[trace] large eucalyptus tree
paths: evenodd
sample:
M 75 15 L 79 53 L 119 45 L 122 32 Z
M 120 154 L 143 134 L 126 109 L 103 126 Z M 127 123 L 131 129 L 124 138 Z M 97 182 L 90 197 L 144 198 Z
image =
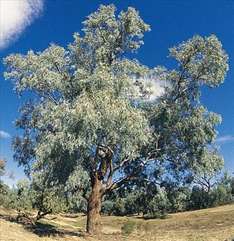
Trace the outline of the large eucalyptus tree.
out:
M 66 182 L 71 174 L 79 167 L 87 173 L 91 191 L 89 191 L 87 217 L 87 232 L 92 233 L 100 232 L 100 212 L 103 195 L 134 179 L 142 172 L 144 167 L 150 160 L 154 161 L 156 166 L 161 165 L 169 169 L 176 167 L 194 167 L 207 144 L 212 142 L 215 136 L 214 127 L 218 118 L 199 105 L 199 87 L 204 84 L 210 86 L 218 86 L 223 80 L 228 67 L 227 58 L 218 39 L 214 35 L 207 38 L 196 37 L 171 50 L 171 54 L 179 63 L 178 70 L 169 71 L 163 68 L 150 69 L 129 57 L 129 53 L 135 53 L 143 43 L 142 39 L 145 32 L 151 29 L 140 17 L 136 9 L 130 8 L 117 15 L 114 5 L 102 6 L 84 21 L 83 35 L 75 34 L 74 41 L 66 49 L 56 45 L 52 45 L 42 52 L 36 53 L 30 50 L 26 55 L 18 54 L 11 55 L 4 60 L 9 69 L 5 76 L 14 81 L 16 89 L 20 94 L 30 92 L 33 98 L 22 107 L 20 118 L 16 121 L 16 125 L 24 130 L 24 135 L 14 140 L 15 158 L 20 164 L 25 165 L 28 172 L 45 172 L 50 183 L 54 185 Z M 165 93 L 160 99 L 149 98 L 154 91 L 153 85 L 155 81 L 165 82 Z

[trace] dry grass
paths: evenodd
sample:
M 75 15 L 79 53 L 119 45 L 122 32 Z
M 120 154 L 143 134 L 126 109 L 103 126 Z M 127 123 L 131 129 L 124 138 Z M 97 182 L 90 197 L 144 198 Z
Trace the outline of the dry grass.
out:
M 96 240 L 105 241 L 114 240 L 119 241 L 126 240 L 135 241 L 139 240 L 152 241 L 231 241 L 234 236 L 234 205 L 229 205 L 216 208 L 182 213 L 170 215 L 165 219 L 161 220 L 144 220 L 139 217 L 102 217 L 103 228 L 101 237 L 89 237 L 85 236 L 84 228 L 85 226 L 85 217 L 81 215 L 77 217 L 64 215 L 52 216 L 42 220 L 38 226 L 33 228 L 16 223 L 13 218 L 16 214 L 15 212 L 3 209 L 0 209 L 0 241 L 54 241 L 58 240 L 65 241 L 98 241 Z M 130 234 L 124 233 L 122 231 L 122 227 L 126 225 L 130 227 Z

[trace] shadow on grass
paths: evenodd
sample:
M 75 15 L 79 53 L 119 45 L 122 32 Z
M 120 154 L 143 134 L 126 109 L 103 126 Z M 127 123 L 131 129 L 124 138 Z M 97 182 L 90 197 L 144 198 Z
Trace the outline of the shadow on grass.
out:
M 66 236 L 83 237 L 84 235 L 82 232 L 76 231 L 67 230 L 62 228 L 58 228 L 58 227 L 52 224 L 41 222 L 43 221 L 39 221 L 34 224 L 29 220 L 25 219 L 18 219 L 17 216 L 5 215 L 0 214 L 0 219 L 2 219 L 11 222 L 23 225 L 24 229 L 37 235 L 40 237 L 60 236 Z
M 0 219 L 2 219 L 6 221 L 15 222 L 16 221 L 16 217 L 14 217 L 11 215 L 6 215 L 0 214 Z
M 168 219 L 171 217 L 168 215 L 164 215 L 162 216 L 139 216 L 135 217 L 136 219 L 147 220 L 157 220 Z
M 77 232 L 69 230 L 63 229 L 61 229 L 51 224 L 39 222 L 35 223 L 37 224 L 27 227 L 26 228 L 27 230 L 32 232 L 37 235 L 41 237 L 50 236 L 72 236 L 79 237 L 83 236 L 81 232 Z

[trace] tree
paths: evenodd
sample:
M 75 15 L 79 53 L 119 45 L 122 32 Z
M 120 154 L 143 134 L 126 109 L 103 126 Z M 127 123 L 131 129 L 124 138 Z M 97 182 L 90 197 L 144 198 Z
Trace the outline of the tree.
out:
M 25 55 L 18 54 L 9 56 L 4 60 L 9 69 L 5 76 L 14 81 L 16 89 L 19 93 L 32 92 L 35 98 L 24 105 L 21 111 L 21 117 L 17 120 L 16 125 L 24 130 L 24 137 L 17 137 L 14 142 L 15 158 L 19 163 L 26 166 L 27 173 L 50 170 L 48 177 L 49 182 L 59 185 L 66 182 L 77 166 L 81 166 L 89 175 L 91 192 L 88 199 L 87 222 L 87 232 L 96 233 L 100 231 L 100 214 L 102 198 L 105 194 L 138 177 L 150 161 L 159 164 L 169 173 L 171 169 L 178 171 L 192 169 L 203 151 L 205 146 L 214 139 L 215 135 L 214 125 L 218 123 L 218 117 L 199 105 L 199 87 L 203 84 L 210 86 L 218 86 L 223 80 L 228 67 L 227 63 L 227 57 L 218 39 L 214 36 L 204 38 L 197 36 L 171 50 L 171 55 L 179 62 L 179 69 L 170 71 L 163 68 L 150 69 L 136 61 L 128 58 L 130 52 L 135 52 L 142 44 L 143 33 L 150 30 L 149 25 L 145 24 L 135 9 L 129 8 L 117 16 L 115 7 L 111 5 L 101 7 L 84 21 L 84 35 L 75 34 L 73 43 L 66 49 L 53 44 L 43 52 L 37 53 L 30 51 Z M 155 79 L 167 83 L 165 95 L 157 100 L 150 98 L 152 92 L 152 85 Z M 150 87 L 146 80 L 152 80 Z
M 0 200 L 1 206 L 8 207 L 9 207 L 10 201 L 9 197 L 10 195 L 10 191 L 11 191 L 8 185 L 4 183 L 1 180 L 0 183 Z
M 0 160 L 0 175 L 1 177 L 4 173 L 5 169 L 5 161 L 4 160 Z
M 81 166 L 77 166 L 76 168 L 69 177 L 66 183 L 65 188 L 65 195 L 69 209 L 69 211 L 76 212 L 82 212 L 87 213 L 87 208 L 88 198 L 90 194 L 90 179 L 88 174 Z
M 89 197 L 88 205 L 87 232 L 92 233 L 99 232 L 99 216 L 102 196 L 133 177 L 133 175 L 123 176 L 120 171 L 123 165 L 134 160 L 139 154 L 140 148 L 145 145 L 150 137 L 150 129 L 144 112 L 132 102 L 138 97 L 133 89 L 137 89 L 131 76 L 138 75 L 142 76 L 147 72 L 147 68 L 132 60 L 123 59 L 123 53 L 136 51 L 142 43 L 143 33 L 150 29 L 139 16 L 136 10 L 129 8 L 126 12 L 122 12 L 116 18 L 114 5 L 109 6 L 101 6 L 98 11 L 90 15 L 84 23 L 84 38 L 75 33 L 75 41 L 66 49 L 53 45 L 41 53 L 35 53 L 31 51 L 26 55 L 12 55 L 7 58 L 6 62 L 10 68 L 6 76 L 15 80 L 16 88 L 20 93 L 28 90 L 37 94 L 39 98 L 35 102 L 27 103 L 21 111 L 22 115 L 17 122 L 17 126 L 25 130 L 23 138 L 18 137 L 15 141 L 16 159 L 22 164 L 26 164 L 30 168 L 29 162 L 36 160 L 34 171 L 48 168 L 54 172 L 51 181 L 64 182 L 79 163 L 89 174 L 92 190 Z
M 0 160 L 0 178 L 3 174 L 4 176 L 5 168 L 5 161 L 4 160 Z M 0 180 L 0 192 L 1 194 L 5 192 L 5 186 L 1 179 Z
M 26 211 L 32 210 L 32 193 L 30 188 L 30 184 L 29 180 L 25 179 L 22 179 L 18 181 L 15 189 L 16 195 L 15 205 L 19 213 L 25 212 Z M 14 196 L 12 196 L 13 198 L 14 200 Z M 14 201 L 13 199 L 12 201 Z
M 63 187 L 59 186 L 60 185 L 52 186 L 51 184 L 47 183 L 48 181 L 46 173 L 43 173 L 39 172 L 34 174 L 31 183 L 30 187 L 32 207 L 38 210 L 37 214 L 32 220 L 33 224 L 34 223 L 48 214 L 57 213 L 64 211 L 67 211 L 68 207 L 67 206 L 65 195 Z
M 149 201 L 146 215 L 144 216 L 147 218 L 152 218 L 159 217 L 163 218 L 169 210 L 169 208 L 170 204 L 166 194 L 165 190 L 161 189 L 159 189 L 156 195 Z
M 139 186 L 130 186 L 129 184 L 125 187 L 123 187 L 112 192 L 105 196 L 104 201 L 102 207 L 102 212 L 109 215 L 113 214 L 116 215 L 120 216 L 127 215 L 140 214 L 147 203 L 142 202 L 147 198 L 144 198 L 147 191 L 142 188 Z
M 198 185 L 205 191 L 209 193 L 214 186 L 218 184 L 219 181 L 218 178 L 221 173 L 224 163 L 224 161 L 222 157 L 216 152 L 218 151 L 211 151 L 207 150 L 207 151 L 203 153 L 201 164 L 194 170 L 194 178 L 193 183 L 197 184 Z

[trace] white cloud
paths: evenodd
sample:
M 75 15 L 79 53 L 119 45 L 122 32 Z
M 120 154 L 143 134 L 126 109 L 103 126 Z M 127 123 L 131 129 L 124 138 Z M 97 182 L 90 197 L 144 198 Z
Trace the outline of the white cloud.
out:
M 6 47 L 13 41 L 18 38 L 20 34 L 24 31 L 26 27 L 30 25 L 35 18 L 40 14 L 43 8 L 43 1 L 45 0 L 0 0 L 0 49 L 2 49 Z
M 223 144 L 225 143 L 234 141 L 234 136 L 230 135 L 223 135 L 225 136 L 221 136 L 216 139 L 216 143 Z
M 0 139 L 7 139 L 11 137 L 12 136 L 8 133 L 2 130 L 0 130 Z
M 167 80 L 167 72 L 164 68 L 160 67 L 157 67 L 144 77 L 137 80 L 140 84 L 139 87 L 143 88 L 146 94 L 145 99 L 145 101 L 149 101 L 152 102 L 157 100 L 157 99 L 165 94 L 166 88 L 170 86 L 169 82 Z
M 136 100 L 142 100 L 146 102 L 153 102 L 155 101 L 165 93 L 165 89 L 168 85 L 166 81 L 156 77 L 156 76 L 151 75 L 147 75 L 144 77 L 136 78 L 134 75 L 132 78 L 133 82 L 135 85 L 134 84 L 134 89 L 132 90 L 133 94 L 132 98 Z
M 158 79 L 156 78 L 146 78 L 144 81 L 145 85 L 147 86 L 146 89 L 149 93 L 148 96 L 148 100 L 150 101 L 154 101 L 160 97 L 165 93 L 166 82 Z

